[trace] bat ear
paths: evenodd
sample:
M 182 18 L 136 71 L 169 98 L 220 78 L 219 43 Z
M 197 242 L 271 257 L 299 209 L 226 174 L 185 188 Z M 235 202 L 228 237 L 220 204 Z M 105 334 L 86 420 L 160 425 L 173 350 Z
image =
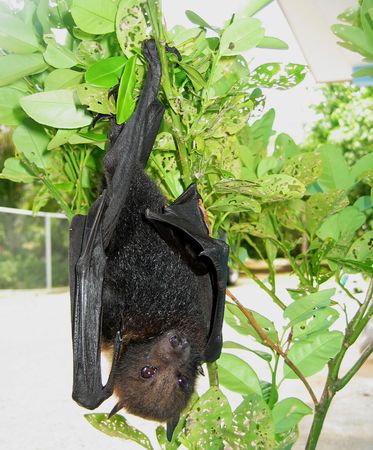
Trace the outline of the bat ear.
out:
M 174 431 L 179 421 L 179 415 L 177 415 L 169 420 L 167 423 L 167 438 L 169 442 L 171 442 L 173 434 Z
M 119 401 L 113 408 L 109 414 L 108 415 L 108 419 L 109 419 L 113 416 L 120 410 L 124 407 L 123 406 Z

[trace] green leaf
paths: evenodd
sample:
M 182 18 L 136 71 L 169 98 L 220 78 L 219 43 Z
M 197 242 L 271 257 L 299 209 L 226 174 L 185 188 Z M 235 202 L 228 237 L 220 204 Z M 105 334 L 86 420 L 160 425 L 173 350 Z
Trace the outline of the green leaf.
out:
M 294 178 L 284 174 L 274 174 L 272 175 L 268 175 L 254 182 L 242 180 L 223 180 L 217 183 L 215 187 L 217 192 L 222 193 L 238 193 L 255 197 L 261 198 L 262 202 L 268 203 L 282 200 L 286 200 L 294 198 L 300 198 L 304 195 L 305 187 L 302 183 Z
M 272 361 L 272 355 L 266 352 L 251 349 L 240 344 L 232 341 L 225 341 L 223 345 L 223 348 L 228 349 L 232 349 L 243 350 L 248 351 L 255 354 L 262 359 L 268 362 Z
M 306 220 L 307 228 L 312 235 L 321 225 L 325 219 L 343 209 L 350 204 L 346 194 L 343 190 L 336 190 L 329 193 L 317 193 L 312 195 L 306 203 Z
M 102 114 L 115 114 L 115 109 L 114 100 L 112 96 L 108 97 L 108 91 L 104 88 L 100 88 L 92 86 L 86 83 L 83 83 L 78 86 L 76 90 L 81 104 L 87 105 L 89 110 Z
M 122 76 L 120 82 L 116 107 L 116 111 L 117 117 L 116 119 L 118 124 L 122 124 L 130 118 L 135 108 L 135 102 L 133 98 L 133 94 L 135 86 L 136 80 L 136 65 L 137 57 L 133 55 L 127 62 Z
M 241 310 L 235 305 L 228 303 L 227 302 L 225 312 L 225 320 L 234 330 L 243 335 L 248 335 L 253 337 L 260 343 L 262 343 L 262 339 L 255 330 L 249 323 L 248 320 Z M 278 335 L 273 322 L 268 319 L 255 311 L 249 310 L 253 315 L 255 320 L 264 332 L 272 341 L 277 342 L 278 340 Z
M 214 31 L 218 31 L 218 29 L 217 28 L 210 25 L 202 18 L 196 13 L 195 12 L 190 10 L 186 10 L 185 13 L 187 17 L 192 23 L 201 27 L 204 28 L 210 29 Z
M 363 262 L 355 260 L 344 258 L 331 257 L 327 257 L 327 260 L 335 263 L 339 265 L 344 267 L 344 269 L 350 273 L 356 273 L 360 272 L 365 273 L 369 275 L 373 275 L 373 259 L 370 259 Z
M 317 180 L 323 171 L 322 164 L 320 156 L 316 153 L 310 152 L 302 153 L 291 158 L 287 160 L 287 161 L 282 169 L 283 173 L 287 174 L 299 180 L 306 186 L 310 185 Z
M 80 84 L 83 76 L 83 72 L 79 72 L 74 70 L 66 69 L 57 69 L 47 74 L 49 75 L 45 78 L 44 85 L 44 90 L 47 91 L 59 90 L 68 88 L 76 86 Z
M 246 6 L 241 14 L 247 15 L 248 16 L 252 16 L 254 15 L 262 9 L 272 2 L 272 0 L 249 0 L 247 6 Z
M 42 186 L 39 190 L 34 197 L 32 207 L 32 212 L 34 215 L 40 211 L 48 202 L 52 197 L 51 193 L 45 185 L 42 185 Z
M 120 78 L 127 60 L 127 58 L 123 56 L 113 56 L 100 61 L 90 66 L 85 75 L 86 82 L 94 86 L 108 88 L 110 88 L 117 84 L 119 79 Z
M 291 397 L 282 400 L 275 405 L 272 411 L 272 415 L 274 423 L 276 433 L 284 433 L 289 431 L 295 427 L 301 420 L 304 416 L 312 414 L 312 409 L 299 399 Z
M 19 159 L 15 158 L 9 158 L 5 160 L 3 170 L 0 174 L 0 179 L 6 179 L 10 180 L 14 182 L 21 182 L 28 183 L 33 182 L 36 178 L 25 166 Z
M 345 258 L 358 261 L 365 261 L 373 258 L 373 231 L 370 230 L 361 235 L 358 239 L 354 241 L 347 254 Z
M 355 231 L 359 229 L 364 224 L 366 220 L 365 214 L 361 212 L 356 208 L 352 206 L 347 206 L 345 209 L 324 220 L 324 221 L 316 233 L 319 238 L 323 240 L 330 238 L 334 239 L 336 241 L 342 240 L 343 241 L 348 241 L 353 238 Z
M 322 290 L 315 293 L 300 297 L 297 301 L 290 304 L 284 311 L 284 317 L 290 320 L 289 325 L 293 326 L 297 323 L 303 321 L 307 319 L 313 315 L 316 309 L 322 308 L 330 305 L 331 298 L 335 293 L 335 288 L 330 289 Z
M 285 50 L 289 48 L 288 44 L 282 40 L 278 38 L 270 36 L 265 36 L 259 43 L 257 46 L 259 48 L 279 49 L 283 49 Z
M 48 45 L 44 53 L 44 59 L 50 66 L 61 69 L 66 68 L 70 68 L 76 65 L 78 62 L 73 52 L 64 46 L 56 43 L 54 37 L 50 36 L 45 36 L 44 39 Z
M 264 399 L 260 396 L 254 394 L 245 397 L 242 403 L 234 410 L 232 426 L 227 431 L 225 438 L 229 445 L 228 448 L 244 450 L 262 449 L 268 450 L 277 449 L 277 444 L 275 440 L 274 428 L 270 410 Z
M 188 440 L 192 445 L 192 448 L 201 449 L 219 449 L 222 445 L 222 439 L 226 428 L 230 428 L 232 421 L 232 413 L 227 399 L 221 391 L 216 387 L 211 387 L 208 391 L 204 393 L 194 405 L 186 420 L 186 436 Z
M 0 86 L 7 85 L 26 76 L 44 71 L 47 67 L 43 57 L 41 54 L 37 53 L 38 54 L 20 55 L 16 55 L 14 54 L 2 56 L 0 58 L 0 71 L 1 75 L 0 80 Z
M 107 414 L 99 413 L 92 414 L 87 414 L 84 416 L 93 427 L 106 434 L 113 437 L 118 437 L 126 440 L 130 440 L 149 450 L 154 450 L 148 437 L 142 432 L 129 424 L 124 417 L 118 414 L 115 415 L 109 419 L 107 418 Z
M 249 75 L 249 69 L 246 60 L 241 56 L 234 56 L 232 57 L 222 57 L 218 61 L 208 93 L 210 98 L 219 97 L 223 97 L 235 89 L 239 89 L 243 85 L 244 85 Z
M 194 88 L 198 91 L 201 89 L 206 87 L 206 82 L 199 72 L 193 67 L 191 65 L 182 63 L 183 62 L 178 62 L 179 66 L 185 71 L 188 77 L 192 81 Z
M 39 45 L 32 26 L 24 22 L 17 17 L 13 15 L 0 13 L 0 48 L 9 52 L 12 52 L 20 54 L 27 54 L 37 52 L 39 49 Z
M 59 129 L 49 143 L 47 147 L 48 151 L 59 147 L 69 142 L 69 138 L 75 133 L 76 133 L 76 130 L 72 129 L 68 130 L 64 129 Z
M 97 0 L 93 1 L 89 0 L 73 0 L 71 11 L 72 16 L 75 22 L 80 29 L 88 33 L 96 34 L 104 34 L 114 32 L 114 26 L 117 9 L 117 5 L 115 1 L 111 0 Z
M 366 195 L 358 198 L 353 205 L 356 208 L 360 211 L 362 212 L 373 207 L 372 200 L 370 196 Z M 1 120 L 0 122 L 1 124 Z
M 358 160 L 351 169 L 351 174 L 355 180 L 358 180 L 361 175 L 365 172 L 370 169 L 373 169 L 373 153 L 368 153 Z
M 24 117 L 25 115 L 19 104 L 19 99 L 24 96 L 24 93 L 9 86 L 8 87 L 0 88 L 0 124 L 4 125 L 13 126 L 18 125 Z
M 80 128 L 89 125 L 93 118 L 85 112 L 83 108 L 76 105 L 73 90 L 56 90 L 34 94 L 23 98 L 20 101 L 22 107 L 30 117 L 39 123 L 57 128 Z
M 231 391 L 246 395 L 256 394 L 261 396 L 262 392 L 260 387 L 259 380 L 255 372 L 245 361 L 234 355 L 223 353 L 218 361 L 219 375 L 219 380 L 220 384 Z
M 302 65 L 290 63 L 285 65 L 286 64 L 277 63 L 273 62 L 264 64 L 258 67 L 250 74 L 249 83 L 248 82 L 249 87 L 261 87 L 283 89 L 288 89 L 297 85 L 306 77 L 306 67 Z
M 241 53 L 257 46 L 264 36 L 264 29 L 260 21 L 250 17 L 234 20 L 224 31 L 221 37 L 219 51 L 222 56 L 231 56 L 241 54 Z
M 335 34 L 344 41 L 347 45 L 352 47 L 356 51 L 369 58 L 373 56 L 373 49 L 369 41 L 368 37 L 361 28 L 340 24 L 334 24 L 331 28 L 334 33 Z
M 342 332 L 336 331 L 322 331 L 324 332 L 314 334 L 308 337 L 307 340 L 302 340 L 293 344 L 290 349 L 287 356 L 298 368 L 303 375 L 307 377 L 319 372 L 325 366 L 328 361 L 336 355 L 341 348 L 344 336 Z M 297 376 L 288 365 L 285 364 L 284 369 L 284 378 L 296 379 Z
M 49 141 L 49 137 L 45 132 L 43 127 L 37 123 L 27 118 L 23 123 L 16 128 L 13 134 L 12 138 L 17 151 L 23 154 L 28 161 L 34 164 L 39 168 L 46 170 L 50 163 L 50 155 L 47 151 L 47 146 Z
M 147 23 L 142 7 L 143 9 L 144 4 L 138 0 L 121 0 L 118 7 L 115 26 L 117 40 L 123 52 L 128 57 L 137 51 L 135 50 L 141 48 L 143 41 L 148 38 L 147 31 Z
M 246 196 L 234 194 L 227 194 L 221 197 L 211 205 L 209 209 L 216 211 L 222 212 L 226 212 L 236 214 L 240 212 L 247 212 L 252 211 L 260 214 L 261 208 L 260 203 L 255 200 L 250 198 Z
M 338 319 L 339 315 L 338 311 L 330 307 L 322 307 L 324 308 L 314 310 L 312 315 L 307 319 L 296 324 L 293 329 L 293 337 L 296 338 L 304 338 L 304 337 L 323 330 L 329 329 L 332 324 Z
M 323 144 L 317 149 L 320 153 L 322 161 L 323 171 L 322 175 L 319 178 L 318 183 L 324 191 L 329 192 L 338 189 L 342 189 L 347 190 L 354 185 L 354 178 L 350 172 L 347 162 L 343 156 L 342 151 L 339 147 L 331 144 Z

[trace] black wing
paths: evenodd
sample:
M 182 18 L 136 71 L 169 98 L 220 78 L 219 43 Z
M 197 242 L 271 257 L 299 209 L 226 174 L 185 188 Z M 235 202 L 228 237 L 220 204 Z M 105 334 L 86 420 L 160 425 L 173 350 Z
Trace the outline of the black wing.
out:
M 222 346 L 222 330 L 224 311 L 229 247 L 222 240 L 210 238 L 199 204 L 201 198 L 195 185 L 193 183 L 172 205 L 166 206 L 161 214 L 155 213 L 148 210 L 146 214 L 147 219 L 153 224 L 163 239 L 172 247 L 177 247 L 188 264 L 199 276 L 199 282 L 200 300 L 205 312 L 210 319 L 210 329 L 205 350 L 204 358 L 205 362 L 212 362 L 219 358 Z
M 73 354 L 73 397 L 80 405 L 93 410 L 112 394 L 114 369 L 121 349 L 121 340 L 119 329 L 114 346 L 114 355 L 111 372 L 105 387 L 102 383 L 100 359 L 100 341 L 102 314 L 102 286 L 106 259 L 105 250 L 109 244 L 128 194 L 135 165 L 145 165 L 157 134 L 165 107 L 156 99 L 161 79 L 161 67 L 154 40 L 144 42 L 143 53 L 149 66 L 143 89 L 135 111 L 130 119 L 124 126 L 114 124 L 110 137 L 110 147 L 104 161 L 104 169 L 106 181 L 106 188 L 90 209 L 87 216 L 76 215 L 71 223 L 70 246 L 70 272 Z

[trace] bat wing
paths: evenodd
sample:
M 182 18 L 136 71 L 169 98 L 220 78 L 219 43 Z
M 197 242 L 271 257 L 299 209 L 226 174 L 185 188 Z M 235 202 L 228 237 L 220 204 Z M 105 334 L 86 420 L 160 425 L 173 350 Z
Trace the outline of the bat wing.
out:
M 156 98 L 161 78 L 161 66 L 154 41 L 144 41 L 143 53 L 148 62 L 147 75 L 141 95 L 134 113 L 125 125 L 114 124 L 110 138 L 110 147 L 104 159 L 104 171 L 106 179 L 106 188 L 90 209 L 87 216 L 76 215 L 73 219 L 70 232 L 70 272 L 73 356 L 73 397 L 80 405 L 93 410 L 112 394 L 114 369 L 119 356 L 122 342 L 119 330 L 114 344 L 114 354 L 111 371 L 106 386 L 102 385 L 100 357 L 101 353 L 102 289 L 106 260 L 105 251 L 109 245 L 120 214 L 125 205 L 135 165 L 145 166 L 163 116 L 164 108 Z
M 200 277 L 200 285 L 201 297 L 210 320 L 210 328 L 204 355 L 205 362 L 215 361 L 220 356 L 222 345 L 222 330 L 224 311 L 227 276 L 227 269 L 229 246 L 222 241 L 210 237 L 199 205 L 201 198 L 194 183 L 171 205 L 165 207 L 163 213 L 146 212 L 146 217 L 153 225 L 164 240 L 172 247 L 179 249 L 188 264 Z

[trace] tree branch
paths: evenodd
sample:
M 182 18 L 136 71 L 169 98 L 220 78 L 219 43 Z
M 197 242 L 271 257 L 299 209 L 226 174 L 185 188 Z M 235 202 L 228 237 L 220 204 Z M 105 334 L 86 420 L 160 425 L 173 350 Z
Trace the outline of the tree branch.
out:
M 312 400 L 315 406 L 319 403 L 311 387 L 306 379 L 300 371 L 295 365 L 287 356 L 280 347 L 269 338 L 261 328 L 256 321 L 252 313 L 243 306 L 230 290 L 227 290 L 227 294 L 229 298 L 231 298 L 248 320 L 250 324 L 260 336 L 264 344 L 268 346 L 283 358 L 288 365 L 296 374 L 303 383 L 309 393 Z
M 371 342 L 358 359 L 355 363 L 341 379 L 339 379 L 336 385 L 336 391 L 338 391 L 345 387 L 346 385 L 352 378 L 372 353 L 373 351 L 373 342 Z

